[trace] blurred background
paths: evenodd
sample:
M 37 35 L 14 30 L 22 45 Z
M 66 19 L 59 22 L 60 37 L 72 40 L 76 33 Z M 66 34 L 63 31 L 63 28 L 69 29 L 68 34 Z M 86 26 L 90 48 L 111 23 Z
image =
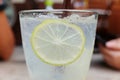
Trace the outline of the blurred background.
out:
M 106 41 L 116 38 L 120 36 L 120 0 L 72 0 L 72 3 L 71 8 L 76 9 L 89 9 L 94 10 L 99 13 L 99 18 L 97 28 L 97 33 L 100 37 Z M 7 17 L 8 23 L 9 21 L 10 30 L 11 30 L 14 37 L 13 44 L 16 46 L 21 46 L 22 44 L 20 28 L 19 17 L 18 13 L 20 13 L 18 12 L 22 10 L 39 9 L 45 9 L 46 7 L 44 3 L 45 0 L 4 0 L 5 4 L 7 5 L 4 11 L 5 11 L 5 13 Z M 53 0 L 53 8 L 56 9 L 61 9 L 63 5 L 63 0 Z M 94 52 L 96 53 L 100 53 L 99 50 L 97 43 L 100 41 L 98 39 L 98 41 L 96 40 L 95 48 Z M 10 54 L 9 57 L 6 58 L 9 58 L 12 56 Z M 120 79 L 114 79 L 116 80 L 120 80 Z M 105 80 L 109 80 L 111 79 L 107 79 Z M 3 18 L 1 17 L 0 17 L 1 19 Z M 2 27 L 1 24 L 0 27 Z M 103 80 L 102 78 L 101 80 Z
M 74 0 L 72 6 L 73 8 L 78 9 L 95 9 L 100 13 L 98 27 L 98 33 L 102 35 L 105 39 L 106 38 L 110 36 L 109 34 L 113 34 L 118 35 L 120 34 L 120 22 L 119 24 L 120 18 L 120 0 Z M 14 9 L 9 9 L 5 12 L 10 15 L 12 15 L 7 17 L 9 18 L 12 25 L 11 26 L 15 36 L 16 41 L 16 45 L 21 45 L 21 40 L 20 27 L 18 15 L 18 12 L 22 10 L 37 9 L 43 9 L 45 8 L 44 1 L 45 0 L 11 0 L 12 6 L 10 6 Z M 54 0 L 54 4 L 53 7 L 54 9 L 58 9 L 62 8 L 63 0 Z

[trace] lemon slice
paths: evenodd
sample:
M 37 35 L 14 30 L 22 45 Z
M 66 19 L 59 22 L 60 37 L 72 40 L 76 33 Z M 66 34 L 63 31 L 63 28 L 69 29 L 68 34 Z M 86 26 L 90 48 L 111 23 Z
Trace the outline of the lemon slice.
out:
M 41 23 L 33 30 L 31 40 L 32 47 L 34 52 L 39 59 L 46 63 L 51 64 L 56 66 L 60 66 L 72 63 L 78 59 L 81 55 L 83 52 L 85 41 L 85 39 L 84 34 L 82 30 L 79 26 L 69 23 L 65 22 L 61 20 L 51 19 L 47 19 L 49 20 L 46 20 Z

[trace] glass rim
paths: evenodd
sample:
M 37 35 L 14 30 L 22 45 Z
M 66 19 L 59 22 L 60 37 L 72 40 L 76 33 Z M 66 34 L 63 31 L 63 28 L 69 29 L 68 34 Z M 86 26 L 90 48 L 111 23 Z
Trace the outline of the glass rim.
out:
M 88 9 L 84 10 L 80 10 L 72 9 L 55 9 L 51 10 L 41 9 L 38 9 L 34 10 L 23 10 L 19 11 L 19 14 L 28 13 L 34 13 L 47 12 L 61 12 L 59 11 L 66 12 L 64 11 L 71 12 L 75 12 L 88 13 L 97 14 L 95 15 L 99 14 L 93 10 L 88 10 L 90 9 L 86 10 Z

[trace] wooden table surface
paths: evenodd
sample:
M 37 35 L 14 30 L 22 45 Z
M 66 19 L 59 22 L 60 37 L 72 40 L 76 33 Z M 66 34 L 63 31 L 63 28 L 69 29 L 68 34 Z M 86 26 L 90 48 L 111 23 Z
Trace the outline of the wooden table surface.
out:
M 16 47 L 13 55 L 10 60 L 11 61 L 5 62 L 0 62 L 0 80 L 30 80 L 29 77 L 27 69 L 25 62 L 24 55 L 23 56 L 23 51 L 22 47 Z M 107 66 L 103 61 L 101 54 L 94 54 L 92 60 L 91 66 L 87 77 L 87 80 L 120 80 L 120 71 L 116 70 L 113 69 Z

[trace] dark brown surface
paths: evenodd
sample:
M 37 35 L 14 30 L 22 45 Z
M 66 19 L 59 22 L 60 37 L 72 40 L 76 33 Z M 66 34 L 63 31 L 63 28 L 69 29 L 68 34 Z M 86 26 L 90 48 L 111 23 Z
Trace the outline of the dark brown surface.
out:
M 17 45 L 21 45 L 21 34 L 20 29 L 19 16 L 19 11 L 23 10 L 36 9 L 38 8 L 38 4 L 31 0 L 32 1 L 26 0 L 26 3 L 22 4 L 14 4 L 15 8 L 15 11 L 17 15 L 16 16 L 16 21 L 13 27 L 14 35 L 15 33 L 16 43 Z
M 117 4 L 113 6 L 111 10 L 112 10 L 112 14 L 109 18 L 109 29 L 108 27 L 109 32 L 111 32 L 120 36 L 120 2 L 118 3 Z
M 109 8 L 109 4 L 107 3 L 110 3 L 111 0 L 89 0 L 89 8 L 101 9 L 105 9 L 105 11 L 108 7 L 112 12 L 112 13 L 109 17 L 105 18 L 107 17 L 103 17 L 104 19 L 104 21 L 103 21 L 105 24 L 106 25 L 102 24 L 104 25 L 100 25 L 106 29 L 104 30 L 106 30 L 111 33 L 116 34 L 120 34 L 120 0 L 112 0 L 114 4 L 110 7 L 112 8 Z M 16 40 L 16 42 L 19 46 L 21 43 L 21 39 L 20 30 L 20 26 L 19 22 L 18 13 L 20 10 L 37 9 L 44 9 L 45 7 L 44 3 L 36 3 L 32 1 L 28 0 L 27 1 L 27 2 L 23 4 L 14 4 L 17 15 L 16 14 L 17 19 L 13 28 Z M 63 5 L 58 3 L 55 3 L 53 7 L 56 9 L 64 8 L 63 7 Z M 108 23 L 105 23 L 106 22 Z
M 111 33 L 109 34 L 120 35 L 120 0 L 89 0 L 89 7 L 92 8 L 96 8 L 100 9 L 109 10 L 111 11 L 111 15 L 109 16 L 105 16 L 102 18 L 103 20 L 102 19 L 103 23 L 106 23 L 100 26 L 103 27 L 104 27 L 105 30 L 103 31 L 107 30 L 105 31 Z M 101 17 L 100 15 L 99 17 Z

